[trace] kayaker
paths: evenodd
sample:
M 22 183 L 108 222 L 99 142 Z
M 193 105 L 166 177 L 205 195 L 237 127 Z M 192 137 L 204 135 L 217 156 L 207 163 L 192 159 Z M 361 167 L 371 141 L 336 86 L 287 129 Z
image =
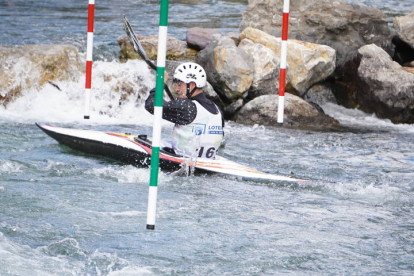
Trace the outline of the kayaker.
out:
M 172 136 L 172 148 L 176 154 L 192 157 L 209 158 L 214 158 L 220 146 L 223 137 L 224 119 L 221 111 L 218 106 L 206 97 L 203 89 L 207 82 L 205 70 L 198 64 L 191 62 L 186 62 L 178 66 L 174 73 L 173 85 L 174 91 L 178 94 L 178 98 L 170 101 L 163 101 L 163 119 L 167 120 L 175 124 Z M 145 103 L 145 109 L 154 115 L 155 89 L 152 89 Z M 168 80 L 168 72 L 164 75 L 166 84 Z

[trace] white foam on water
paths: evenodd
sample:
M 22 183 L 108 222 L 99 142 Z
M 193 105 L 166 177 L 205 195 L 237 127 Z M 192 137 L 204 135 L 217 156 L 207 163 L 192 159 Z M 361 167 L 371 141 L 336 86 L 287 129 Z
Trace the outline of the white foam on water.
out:
M 326 114 L 336 119 L 343 125 L 347 126 L 364 127 L 362 128 L 371 127 L 376 127 L 384 129 L 405 132 L 414 133 L 414 125 L 404 124 L 396 124 L 392 123 L 389 119 L 382 119 L 378 118 L 375 114 L 368 114 L 361 111 L 357 109 L 348 109 L 344 107 L 331 103 L 327 103 L 321 106 Z
M 146 168 L 138 168 L 130 165 L 128 166 L 118 166 L 112 167 L 114 166 L 107 167 L 97 168 L 84 172 L 87 174 L 91 174 L 91 175 L 106 179 L 112 179 L 119 183 L 149 183 L 150 177 L 150 169 Z M 160 171 L 159 176 L 159 181 L 166 182 L 170 181 L 172 178 L 172 176 L 167 174 Z
M 348 182 L 330 183 L 325 185 L 325 189 L 326 188 L 335 194 L 339 195 L 343 197 L 355 200 L 366 202 L 377 205 L 398 204 L 396 205 L 406 204 L 410 205 L 414 203 L 414 195 L 408 194 L 402 188 L 393 186 L 384 181 L 380 184 L 376 183 L 367 183 L 362 180 L 357 180 L 353 182 Z
M 67 259 L 46 256 L 38 249 L 34 249 L 26 245 L 21 245 L 8 239 L 0 232 L 0 261 L 1 271 L 7 275 L 39 275 L 52 276 L 57 274 L 62 275 L 72 275 L 77 274 L 80 272 L 77 267 L 73 267 Z
M 154 273 L 148 268 L 143 268 L 134 266 L 130 266 L 122 269 L 118 271 L 114 271 L 109 273 L 108 276 L 136 276 L 138 275 L 143 276 L 150 275 L 154 275 Z
M 7 275 L 43 275 L 47 276 L 62 275 L 112 275 L 116 276 L 123 275 L 152 275 L 150 268 L 143 267 L 139 267 L 135 265 L 130 266 L 128 262 L 115 254 L 102 252 L 96 250 L 90 253 L 81 248 L 78 242 L 72 238 L 65 238 L 61 240 L 53 242 L 47 246 L 41 246 L 37 248 L 32 248 L 26 245 L 21 245 L 7 238 L 0 231 L 0 261 L 1 271 Z
M 137 217 L 144 216 L 148 213 L 147 212 L 139 211 L 124 211 L 122 212 L 104 212 L 102 213 L 107 214 L 111 216 L 118 217 Z
M 5 173 L 17 173 L 22 171 L 22 167 L 24 167 L 20 164 L 9 160 L 0 160 L 0 174 Z
M 63 123 L 74 122 L 82 124 L 130 124 L 153 125 L 153 116 L 146 111 L 142 103 L 146 98 L 150 89 L 155 86 L 155 77 L 143 61 L 135 60 L 130 60 L 126 63 L 98 61 L 93 63 L 92 83 L 90 113 L 90 120 L 83 119 L 85 99 L 84 92 L 85 78 L 81 77 L 76 80 L 56 82 L 61 91 L 49 84 L 45 84 L 40 90 L 33 88 L 23 91 L 23 95 L 7 105 L 7 108 L 0 106 L 0 120 L 24 123 L 42 122 L 55 123 Z

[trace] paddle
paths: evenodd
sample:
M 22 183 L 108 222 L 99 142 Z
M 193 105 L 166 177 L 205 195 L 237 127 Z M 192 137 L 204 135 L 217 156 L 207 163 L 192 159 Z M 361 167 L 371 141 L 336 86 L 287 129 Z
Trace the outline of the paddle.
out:
M 157 66 L 149 59 L 145 51 L 134 32 L 125 15 L 123 17 L 124 24 L 124 28 L 134 49 L 147 64 L 151 69 L 157 70 Z M 170 100 L 174 100 L 174 98 L 171 92 L 166 84 L 165 83 L 164 88 Z

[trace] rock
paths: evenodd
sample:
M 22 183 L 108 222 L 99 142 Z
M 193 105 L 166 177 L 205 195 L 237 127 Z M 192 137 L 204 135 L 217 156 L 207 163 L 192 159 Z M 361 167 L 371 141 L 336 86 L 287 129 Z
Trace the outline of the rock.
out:
M 396 32 L 397 36 L 403 41 L 409 45 L 410 47 L 414 49 L 414 10 L 412 10 L 410 14 L 403 16 L 394 18 L 393 22 Z
M 403 67 L 403 70 L 408 71 L 406 72 L 413 73 L 414 75 L 414 67 Z
M 226 106 L 226 104 L 222 101 L 220 97 L 216 92 L 210 83 L 207 82 L 207 84 L 203 89 L 204 93 L 205 93 L 207 98 L 211 100 L 215 103 L 216 103 L 219 108 L 223 110 Z
M 120 48 L 120 60 L 125 62 L 129 59 L 141 59 L 140 57 L 135 51 L 132 45 L 129 40 L 128 36 L 126 34 L 122 35 L 117 38 L 118 44 Z M 139 34 L 135 36 L 141 41 L 141 40 L 145 37 Z
M 327 46 L 293 40 L 289 40 L 287 63 L 288 64 L 287 77 L 291 86 L 298 92 L 298 95 L 303 96 L 312 85 L 325 79 L 332 74 L 335 68 L 335 50 Z M 280 56 L 281 46 L 281 38 L 275 37 L 257 29 L 247 27 L 240 35 L 242 41 L 247 38 L 255 43 L 261 44 L 272 50 L 275 56 Z
M 188 47 L 189 47 L 198 51 L 202 50 L 203 49 L 208 46 L 208 44 L 212 41 L 213 37 L 213 35 L 217 35 L 222 36 L 221 32 L 216 30 L 197 27 L 195 27 L 187 30 L 186 37 Z
M 353 68 L 344 76 L 344 80 L 347 84 L 347 88 L 348 94 L 342 94 L 343 98 L 335 97 L 343 102 L 340 103 L 348 107 L 357 107 L 362 110 L 369 113 L 374 113 L 380 118 L 385 118 L 389 119 L 394 123 L 405 123 L 410 124 L 414 123 L 414 74 L 394 61 L 383 49 L 373 44 L 361 47 L 353 60 L 348 61 L 348 68 Z
M 238 47 L 244 50 L 252 56 L 254 61 L 254 72 L 253 81 L 248 94 L 249 98 L 252 99 L 259 96 L 269 94 L 277 94 L 279 85 L 279 76 L 280 60 L 275 54 L 272 50 L 263 45 L 258 43 L 254 43 L 248 39 L 243 39 Z
M 304 99 L 309 102 L 319 104 L 317 105 L 322 105 L 329 102 L 329 103 L 333 103 L 337 104 L 337 101 L 333 93 L 331 88 L 329 86 L 322 84 L 316 84 L 305 94 Z
M 387 16 L 376 8 L 348 4 L 341 1 L 323 0 L 308 0 L 306 1 L 291 1 L 290 5 L 289 24 L 289 39 L 295 39 L 320 44 L 327 45 L 335 49 L 337 53 L 337 66 L 340 66 L 353 57 L 358 49 L 364 45 L 373 43 L 381 47 L 391 54 L 393 50 L 391 41 L 392 37 L 391 31 L 388 25 L 388 21 Z M 256 28 L 276 37 L 281 37 L 282 21 L 283 0 L 249 0 L 248 6 L 242 17 L 242 21 L 239 28 L 241 32 L 248 27 Z
M 166 56 L 167 60 L 194 60 L 197 54 L 197 51 L 192 49 L 187 48 L 186 42 L 177 39 L 172 37 L 167 37 L 167 51 Z M 150 60 L 156 60 L 158 52 L 158 36 L 151 36 L 145 37 L 141 35 L 136 35 Z M 120 60 L 131 59 L 140 59 L 139 55 L 135 52 L 132 45 L 129 40 L 128 36 L 126 34 L 117 38 L 120 49 Z
M 225 35 L 230 38 L 235 42 L 236 46 L 238 46 L 240 42 L 240 33 L 233 32 L 229 32 L 229 33 Z
M 403 65 L 410 62 L 414 61 L 414 9 L 411 13 L 405 16 L 397 17 L 394 18 L 393 22 L 396 32 L 396 36 L 392 39 L 395 46 L 395 53 L 393 59 Z
M 252 84 L 254 71 L 254 65 L 252 57 L 245 51 L 237 47 L 232 39 L 224 36 L 217 40 L 212 41 L 206 48 L 199 53 L 196 59 L 196 62 L 203 66 L 207 74 L 207 79 L 224 101 L 229 104 L 242 98 L 246 97 L 248 90 Z
M 81 63 L 77 47 L 66 45 L 4 45 L 0 47 L 0 102 L 5 105 L 21 95 L 22 91 L 33 89 L 41 89 L 46 83 L 58 81 L 71 80 L 75 81 L 80 77 L 82 72 L 84 72 L 85 64 Z
M 314 107 L 299 97 L 286 92 L 285 97 L 284 126 L 307 128 L 320 128 L 337 126 L 340 124 L 336 120 L 320 112 Z M 278 107 L 278 95 L 265 95 L 256 98 L 244 105 L 237 115 L 236 122 L 249 125 L 258 124 L 268 126 L 274 126 L 278 125 L 277 121 Z
M 240 99 L 225 107 L 223 111 L 224 111 L 224 115 L 225 119 L 232 119 L 235 114 L 242 108 L 244 103 L 243 100 L 244 99 Z
M 401 40 L 398 36 L 394 36 L 392 41 L 395 47 L 395 51 L 393 57 L 393 59 L 401 65 L 406 66 L 410 66 L 410 64 L 414 59 L 414 49 L 409 45 L 405 42 Z
M 361 88 L 357 92 L 357 100 L 363 110 L 367 112 L 374 112 L 379 118 L 388 118 L 394 123 L 401 123 L 414 124 L 414 74 L 407 71 L 397 63 L 393 61 L 389 55 L 382 49 L 375 45 L 371 44 L 360 48 L 358 52 L 360 56 L 360 63 L 358 69 L 358 80 Z

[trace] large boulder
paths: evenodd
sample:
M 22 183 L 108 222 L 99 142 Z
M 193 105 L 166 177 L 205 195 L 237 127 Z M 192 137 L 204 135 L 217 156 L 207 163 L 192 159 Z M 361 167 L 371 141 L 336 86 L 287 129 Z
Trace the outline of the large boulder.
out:
M 247 92 L 253 81 L 254 67 L 253 58 L 244 50 L 237 47 L 235 43 L 231 38 L 224 36 L 217 40 L 213 40 L 206 48 L 199 53 L 196 59 L 197 63 L 203 66 L 206 71 L 208 80 L 214 88 L 216 92 L 220 94 L 221 98 L 228 104 L 229 104 L 247 96 Z
M 187 46 L 191 48 L 196 50 L 199 51 L 207 47 L 209 43 L 213 40 L 213 35 L 217 35 L 221 36 L 221 32 L 217 30 L 210 29 L 197 27 L 195 27 L 187 30 L 186 36 Z
M 358 68 L 358 75 L 360 86 L 357 96 L 357 100 L 363 110 L 370 112 L 374 112 L 378 117 L 391 119 L 393 123 L 403 123 L 414 124 L 414 74 L 406 70 L 392 59 L 384 50 L 373 44 L 362 47 L 358 52 L 360 59 L 360 64 Z
M 343 105 L 350 107 L 357 107 L 366 112 L 374 113 L 381 118 L 388 118 L 394 123 L 405 123 L 410 124 L 414 123 L 414 70 L 403 67 L 392 59 L 383 49 L 373 44 L 361 47 L 354 59 L 348 62 L 348 68 L 353 68 L 344 77 L 344 81 L 348 82 L 347 89 L 350 93 L 346 94 L 346 97 L 341 98 Z
M 270 94 L 274 94 L 278 93 L 279 79 L 280 57 L 279 57 L 270 49 L 263 45 L 252 41 L 248 39 L 243 39 L 238 47 L 244 50 L 251 55 L 254 61 L 254 70 L 253 81 L 251 86 L 249 90 L 249 98 L 253 99 L 254 98 L 263 95 Z M 289 82 L 289 75 L 287 80 Z
M 414 10 L 412 10 L 408 15 L 397 17 L 394 18 L 393 22 L 397 36 L 403 41 L 413 48 L 414 50 Z
M 393 50 L 391 41 L 392 37 L 391 31 L 388 25 L 387 16 L 376 8 L 349 4 L 340 1 L 324 0 L 299 0 L 290 2 L 289 27 L 289 38 L 320 44 L 327 45 L 335 49 L 337 53 L 337 65 L 341 65 L 351 58 L 361 46 L 368 44 L 375 44 L 381 47 L 391 54 Z M 249 27 L 256 28 L 277 37 L 281 37 L 282 23 L 283 0 L 249 0 L 247 9 L 243 14 L 242 21 L 240 25 L 240 32 Z
M 220 97 L 209 82 L 208 81 L 205 87 L 203 87 L 203 90 L 206 95 L 206 97 L 213 101 L 215 103 L 216 103 L 219 108 L 223 110 L 226 106 L 226 104 L 222 101 Z
M 337 104 L 337 101 L 329 85 L 323 84 L 316 84 L 310 89 L 308 91 L 305 95 L 304 98 L 306 101 L 320 105 L 322 105 L 328 103 L 332 103 Z
M 296 91 L 298 95 L 303 96 L 312 85 L 325 79 L 335 71 L 335 50 L 327 46 L 304 42 L 293 39 L 289 41 L 287 61 L 288 68 L 287 73 L 288 82 Z M 280 56 L 281 46 L 281 39 L 254 28 L 247 27 L 240 35 L 242 42 L 239 44 L 243 45 L 243 40 L 248 39 L 255 43 L 265 46 L 273 51 L 274 55 L 267 54 L 268 58 L 273 58 L 264 66 L 276 66 L 280 62 L 272 57 L 276 56 Z M 274 80 L 275 76 L 275 73 L 271 72 L 269 74 Z M 254 60 L 260 59 L 262 57 L 258 57 Z M 269 67 L 265 70 L 270 71 Z M 249 51 L 253 54 L 256 54 L 252 51 Z
M 23 91 L 31 89 L 40 89 L 49 82 L 69 80 L 77 81 L 86 66 L 81 62 L 77 48 L 73 46 L 65 45 L 2 45 L 0 49 L 0 102 L 5 105 L 21 95 Z
M 333 127 L 339 125 L 338 121 L 326 115 L 319 110 L 299 97 L 286 92 L 285 97 L 284 119 L 283 123 L 285 126 L 305 128 L 316 128 Z M 238 113 L 237 116 L 236 122 L 249 125 L 258 124 L 268 126 L 274 126 L 278 125 L 277 119 L 278 113 L 278 95 L 265 95 L 256 98 L 244 105 Z
M 395 60 L 401 64 L 408 64 L 414 60 L 414 10 L 409 14 L 404 16 L 396 17 L 394 18 L 393 23 L 396 31 L 396 35 L 393 39 L 393 42 L 396 46 L 395 50 L 395 54 L 393 58 Z
M 198 52 L 198 51 L 188 48 L 186 42 L 177 39 L 172 37 L 167 37 L 167 49 L 166 56 L 167 60 L 194 60 Z M 136 36 L 139 40 L 147 55 L 150 60 L 157 60 L 158 48 L 158 36 L 144 36 L 137 34 Z M 141 59 L 139 55 L 135 51 L 132 45 L 129 40 L 128 36 L 126 34 L 118 37 L 117 40 L 120 47 L 120 60 L 133 59 Z

